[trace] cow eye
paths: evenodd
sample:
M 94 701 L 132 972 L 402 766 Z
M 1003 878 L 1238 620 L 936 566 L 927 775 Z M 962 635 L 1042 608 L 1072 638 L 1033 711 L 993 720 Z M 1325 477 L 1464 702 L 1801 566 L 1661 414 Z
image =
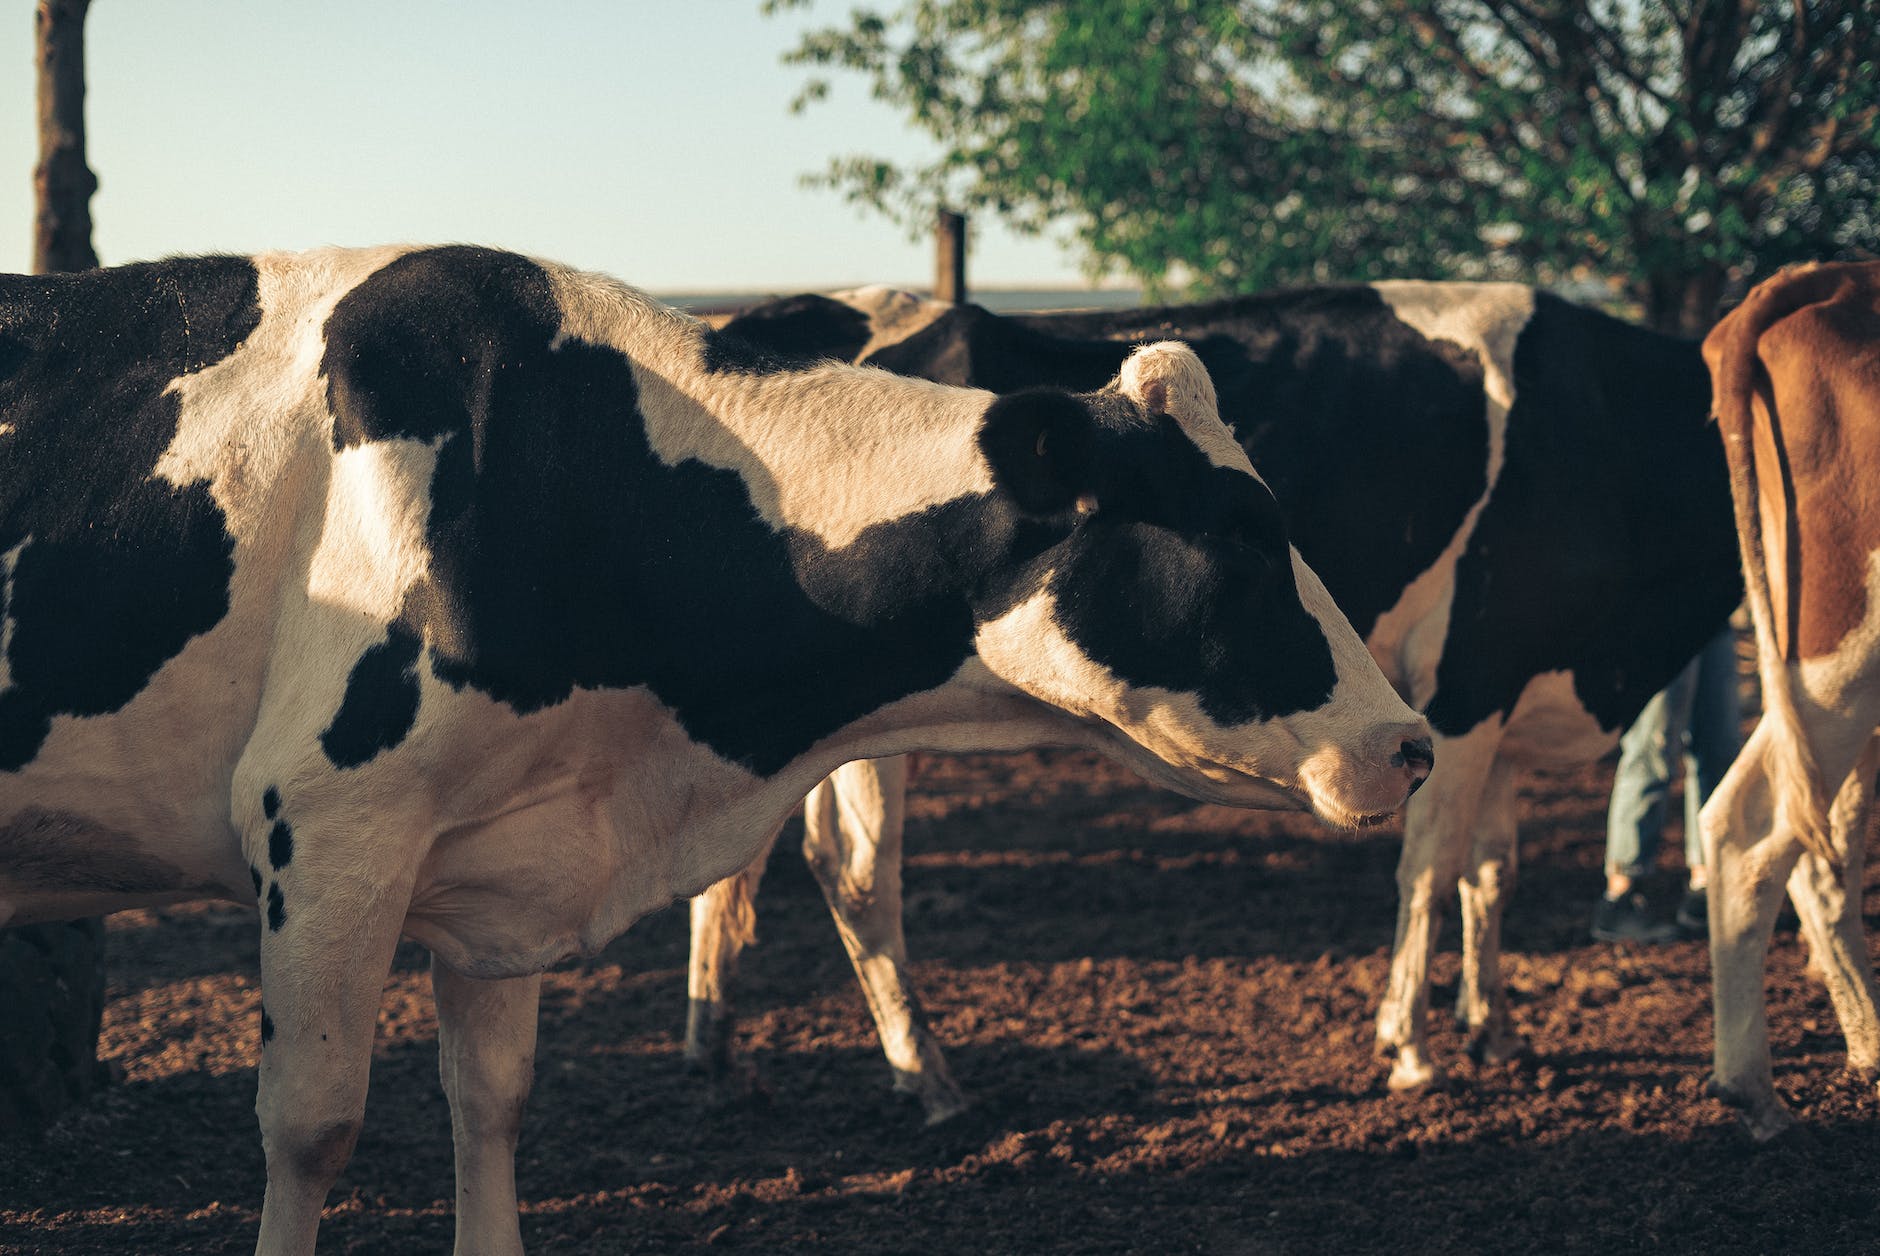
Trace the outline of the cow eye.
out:
M 1275 568 L 1274 558 L 1266 547 L 1257 543 L 1245 535 L 1229 532 L 1222 536 L 1220 541 L 1222 557 L 1229 567 L 1245 578 L 1263 579 L 1270 575 Z

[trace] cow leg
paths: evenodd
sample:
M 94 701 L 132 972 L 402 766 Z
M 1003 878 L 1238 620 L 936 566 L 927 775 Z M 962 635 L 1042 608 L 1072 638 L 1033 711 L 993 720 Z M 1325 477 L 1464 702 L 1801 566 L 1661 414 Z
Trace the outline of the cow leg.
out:
M 732 1079 L 735 1072 L 736 1028 L 730 992 L 742 950 L 755 941 L 755 894 L 778 833 L 773 831 L 753 861 L 741 872 L 718 882 L 690 900 L 691 946 L 688 967 L 688 1004 L 684 1054 L 687 1065 L 716 1087 Z
M 257 1251 L 272 1256 L 313 1252 L 323 1202 L 350 1157 L 362 1123 L 378 1007 L 410 895 L 410 877 L 372 875 L 323 877 L 304 868 L 305 854 L 271 881 L 262 903 L 261 964 L 263 1027 L 257 1106 L 267 1164 L 267 1182 Z
M 1468 1031 L 1470 1056 L 1485 1063 L 1497 1063 L 1518 1057 L 1525 1046 L 1508 1023 L 1505 986 L 1499 970 L 1501 922 L 1507 898 L 1514 891 L 1518 861 L 1517 826 L 1515 810 L 1516 772 L 1505 760 L 1498 760 L 1490 773 L 1475 820 L 1471 855 L 1459 885 L 1463 940 L 1456 1010 L 1457 1022 Z
M 1441 921 L 1441 904 L 1460 877 L 1486 784 L 1494 765 L 1501 729 L 1492 721 L 1457 739 L 1436 738 L 1436 766 L 1422 788 L 1411 798 L 1405 812 L 1403 848 L 1397 870 L 1399 910 L 1388 988 L 1377 1018 L 1378 1053 L 1395 1057 L 1388 1084 L 1392 1090 L 1412 1090 L 1438 1081 L 1441 1072 L 1427 1057 L 1426 1028 L 1429 994 L 1429 967 Z
M 1764 718 L 1702 812 L 1707 865 L 1711 871 L 1707 894 L 1715 1017 L 1714 1069 L 1709 1084 L 1712 1093 L 1741 1109 L 1748 1129 L 1757 1140 L 1771 1139 L 1793 1125 L 1793 1119 L 1774 1091 L 1767 1029 L 1764 982 L 1767 949 L 1787 877 L 1802 849 L 1789 831 L 1775 831 L 1775 806 L 1768 772 L 1772 724 Z
M 926 1022 L 908 973 L 902 916 L 901 877 L 907 759 L 898 757 L 845 764 L 812 791 L 805 803 L 805 856 L 823 891 L 868 1002 L 894 1078 L 894 1090 L 918 1098 L 931 1126 L 963 1111 L 967 1105 Z
M 1880 739 L 1871 740 L 1837 794 L 1831 810 L 1831 836 L 1843 864 L 1840 874 L 1816 855 L 1804 851 L 1787 884 L 1815 965 L 1823 976 L 1846 1041 L 1848 1071 L 1870 1081 L 1880 1074 L 1880 1016 L 1876 1012 L 1877 989 L 1860 910 L 1866 829 L 1872 802 L 1875 772 L 1880 766 Z
M 1781 762 L 1776 724 L 1765 715 L 1700 816 L 1712 875 L 1708 893 L 1716 1038 L 1712 1093 L 1740 1107 L 1751 1134 L 1760 1140 L 1774 1137 L 1794 1123 L 1773 1087 L 1764 988 L 1767 948 L 1786 882 L 1801 889 L 1796 905 L 1809 923 L 1811 950 L 1830 985 L 1840 1014 L 1843 998 L 1852 1012 L 1850 1050 L 1866 1052 L 1870 1038 L 1860 1042 L 1872 995 L 1858 913 L 1861 840 L 1852 835 L 1868 805 L 1869 781 L 1847 782 L 1852 773 L 1872 774 L 1877 700 L 1858 672 L 1840 676 L 1817 672 L 1818 688 L 1798 696 L 1804 727 L 1796 734 L 1807 737 L 1823 782 L 1843 782 L 1830 809 L 1830 836 L 1849 856 L 1848 880 L 1835 891 L 1833 874 L 1823 869 L 1790 880 L 1804 849 L 1790 826 L 1780 823 L 1771 781 Z M 1838 925 L 1836 915 L 1853 919 Z
M 456 1256 L 519 1256 L 522 1251 L 514 1179 L 515 1144 L 532 1080 L 540 986 L 540 975 L 496 981 L 467 978 L 434 958 L 432 980 L 438 1015 L 440 1076 L 450 1104 L 455 1158 Z

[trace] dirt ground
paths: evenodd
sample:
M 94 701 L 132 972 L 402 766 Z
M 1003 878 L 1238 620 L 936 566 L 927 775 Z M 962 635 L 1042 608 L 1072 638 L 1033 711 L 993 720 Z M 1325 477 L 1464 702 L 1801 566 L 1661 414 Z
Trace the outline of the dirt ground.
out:
M 1778 1086 L 1807 1124 L 1801 1136 L 1754 1150 L 1721 1105 L 1702 1096 L 1711 1022 L 1703 944 L 1627 949 L 1587 941 L 1610 767 L 1535 779 L 1525 793 L 1521 880 L 1505 929 L 1516 1022 L 1534 1047 L 1527 1062 L 1474 1070 L 1446 1016 L 1435 1017 L 1434 1042 L 1453 1072 L 1447 1090 L 1409 1098 L 1389 1095 L 1370 1039 L 1394 922 L 1395 830 L 1331 835 L 1305 820 L 1192 804 L 1084 754 L 924 760 L 908 829 L 908 930 L 928 1009 L 975 1108 L 935 1130 L 890 1092 L 870 1021 L 818 894 L 786 835 L 760 901 L 760 942 L 744 964 L 745 1039 L 768 1093 L 711 1102 L 681 1067 L 686 916 L 677 908 L 645 921 L 601 956 L 548 977 L 536 1085 L 518 1156 L 524 1237 L 533 1252 L 833 1251 L 869 1253 L 1879 1251 L 1880 1103 L 1840 1074 L 1842 1048 L 1825 992 L 1808 978 L 1791 919 L 1778 932 L 1770 980 Z M 252 1100 L 259 1033 L 255 924 L 248 912 L 213 906 L 116 916 L 103 1049 L 123 1080 L 34 1146 L 0 1149 L 0 1252 L 249 1252 L 264 1185 Z M 447 1252 L 451 1236 L 449 1123 L 435 1073 L 433 1013 L 423 952 L 405 947 L 386 991 L 365 1133 L 326 1213 L 323 1252 Z M 1454 923 L 1436 968 L 1439 1005 L 1454 996 Z

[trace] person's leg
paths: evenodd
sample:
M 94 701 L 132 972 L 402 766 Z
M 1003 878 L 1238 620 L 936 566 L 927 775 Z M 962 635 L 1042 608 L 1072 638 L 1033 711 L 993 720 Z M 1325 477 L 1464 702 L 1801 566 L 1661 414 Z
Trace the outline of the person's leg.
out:
M 1608 812 L 1605 865 L 1609 898 L 1629 892 L 1633 881 L 1651 868 L 1661 840 L 1672 771 L 1672 748 L 1680 741 L 1681 725 L 1674 722 L 1686 676 L 1683 672 L 1666 689 L 1653 696 L 1622 736 Z
M 1606 891 L 1595 907 L 1592 934 L 1599 941 L 1670 941 L 1676 930 L 1668 922 L 1655 919 L 1649 903 L 1633 882 L 1652 868 L 1662 839 L 1674 755 L 1683 744 L 1696 676 L 1696 661 L 1651 699 L 1623 735 L 1608 812 L 1608 837 L 1605 861 Z
M 1686 818 L 1685 855 L 1692 889 L 1702 889 L 1707 880 L 1704 870 L 1704 846 L 1698 817 L 1703 805 L 1717 788 L 1743 745 L 1741 705 L 1734 630 L 1727 627 L 1709 642 L 1698 658 L 1691 703 L 1686 766 L 1685 814 Z

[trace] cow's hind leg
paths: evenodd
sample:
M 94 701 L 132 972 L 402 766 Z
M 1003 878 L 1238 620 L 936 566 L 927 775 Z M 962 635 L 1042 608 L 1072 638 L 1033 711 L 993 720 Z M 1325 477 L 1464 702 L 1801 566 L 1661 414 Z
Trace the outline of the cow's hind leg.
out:
M 824 893 L 865 994 L 894 1077 L 894 1089 L 918 1098 L 930 1125 L 962 1112 L 967 1102 L 951 1076 L 940 1048 L 928 1027 L 908 973 L 902 916 L 901 874 L 907 764 L 905 757 L 846 764 L 813 790 L 805 804 L 805 856 Z
M 440 1076 L 450 1104 L 455 1158 L 456 1256 L 520 1256 L 522 1248 L 515 1190 L 514 1164 L 517 1135 L 532 1082 L 540 984 L 540 976 L 495 980 L 472 980 L 434 959 L 432 974 L 438 1016 Z
M 1872 803 L 1875 771 L 1880 767 L 1880 738 L 1870 741 L 1838 792 L 1831 811 L 1831 836 L 1843 864 L 1840 872 L 1814 854 L 1804 851 L 1787 884 L 1815 965 L 1823 976 L 1846 1041 L 1848 1070 L 1870 1082 L 1880 1076 L 1880 1017 L 1876 1013 L 1877 989 L 1860 910 L 1867 822 Z
M 1792 832 L 1776 827 L 1776 809 L 1770 778 L 1773 725 L 1766 715 L 1704 808 L 1701 821 L 1710 876 L 1707 895 L 1715 1019 L 1714 1064 L 1709 1086 L 1712 1094 L 1739 1108 L 1748 1131 L 1759 1141 L 1775 1137 L 1795 1124 L 1774 1090 L 1766 1013 L 1764 976 L 1769 943 L 1786 880 L 1802 849 Z
M 312 854 L 299 854 L 289 866 L 270 869 L 261 900 L 262 1041 L 257 1106 L 267 1164 L 267 1183 L 257 1251 L 269 1254 L 312 1253 L 324 1199 L 350 1157 L 362 1124 L 376 1020 L 382 991 L 410 898 L 410 876 L 372 875 L 380 870 L 308 867 Z M 259 854 L 258 870 L 269 868 L 266 854 Z
M 755 941 L 755 896 L 777 835 L 774 831 L 745 870 L 719 881 L 690 901 L 691 947 L 688 968 L 688 1004 L 684 1054 L 688 1065 L 716 1086 L 735 1080 L 742 1086 L 750 1086 L 755 1078 L 736 1066 L 736 1028 L 731 991 L 742 950 Z
M 1461 973 L 1456 1006 L 1457 1021 L 1467 1030 L 1470 1056 L 1486 1064 L 1517 1058 L 1526 1048 L 1508 1022 L 1505 987 L 1500 971 L 1500 931 L 1506 903 L 1515 886 L 1518 860 L 1517 827 L 1515 812 L 1516 772 L 1507 761 L 1499 759 L 1490 773 L 1473 826 L 1472 852 L 1459 884 L 1462 931 Z
M 1399 912 L 1388 987 L 1376 1021 L 1378 1053 L 1394 1058 L 1388 1084 L 1392 1090 L 1409 1090 L 1428 1085 L 1440 1078 L 1440 1071 L 1428 1057 L 1426 1027 L 1429 998 L 1429 967 L 1441 922 L 1441 907 L 1461 873 L 1484 788 L 1493 767 L 1501 731 L 1494 721 L 1461 738 L 1437 740 L 1435 769 L 1420 791 L 1412 797 L 1405 811 L 1403 848 L 1397 870 Z

